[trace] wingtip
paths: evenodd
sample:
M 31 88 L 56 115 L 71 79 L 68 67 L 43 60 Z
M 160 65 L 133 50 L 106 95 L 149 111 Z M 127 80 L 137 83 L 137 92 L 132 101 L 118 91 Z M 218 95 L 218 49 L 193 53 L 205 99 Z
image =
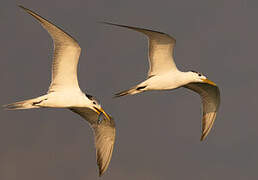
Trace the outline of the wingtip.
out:
M 142 28 L 134 26 L 130 26 L 122 24 L 118 24 L 110 22 L 103 21 L 99 21 L 99 23 L 106 24 L 106 25 L 110 25 L 124 28 L 127 28 L 135 31 L 140 32 L 148 36 L 147 32 L 152 32 L 161 34 L 166 35 L 170 37 L 172 37 L 163 32 L 161 32 L 149 29 Z M 175 38 L 172 39 L 175 41 Z
M 100 170 L 99 171 L 99 177 L 102 177 L 104 173 Z
M 106 25 L 109 25 L 119 27 L 126 28 L 134 30 L 138 31 L 136 30 L 139 29 L 137 30 L 141 29 L 143 28 L 133 27 L 135 26 L 130 26 L 122 24 L 119 24 L 111 22 L 104 21 L 100 21 L 98 22 Z
M 98 166 L 99 174 L 98 172 L 99 177 L 102 177 L 104 174 L 107 168 L 103 168 L 98 162 Z
M 21 5 L 18 5 L 18 7 L 22 9 L 28 13 L 30 13 L 30 15 L 32 11 L 29 9 Z
M 207 136 L 207 134 L 202 134 L 202 135 L 200 139 L 201 142 L 205 140 Z
M 97 23 L 108 25 L 122 27 L 127 27 L 127 26 L 114 23 L 105 21 L 97 21 Z
M 22 9 L 26 10 L 28 9 L 23 6 L 18 4 L 17 6 Z

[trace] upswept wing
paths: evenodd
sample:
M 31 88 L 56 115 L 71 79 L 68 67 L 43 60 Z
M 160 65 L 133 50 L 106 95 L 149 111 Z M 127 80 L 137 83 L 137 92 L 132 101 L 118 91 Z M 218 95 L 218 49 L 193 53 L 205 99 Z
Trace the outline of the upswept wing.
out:
M 77 67 L 81 50 L 80 46 L 78 44 L 75 39 L 58 27 L 48 21 L 34 12 L 22 6 L 19 6 L 32 16 L 39 21 L 39 22 L 48 32 L 52 38 L 54 43 L 54 51 L 52 69 L 52 80 L 51 84 L 49 88 L 49 92 L 61 90 L 66 89 L 72 89 L 79 88 L 77 77 Z
M 202 126 L 202 132 L 201 141 L 204 140 L 210 131 L 214 123 L 217 113 L 220 103 L 220 92 L 218 87 L 210 84 L 204 83 L 190 83 L 184 86 L 184 87 L 189 89 L 192 90 L 197 93 L 201 96 L 203 109 Z
M 148 37 L 149 41 L 149 68 L 148 77 L 164 73 L 171 70 L 177 70 L 176 64 L 175 64 L 173 56 L 173 51 L 175 46 L 176 40 L 172 37 L 167 34 L 164 33 L 141 28 L 122 25 L 105 22 L 102 23 L 127 28 L 140 32 L 144 34 Z
M 110 122 L 104 115 L 103 118 L 104 118 L 99 125 L 97 122 L 98 120 L 98 114 L 94 111 L 88 108 L 72 108 L 71 110 L 74 112 L 78 114 L 86 120 L 88 121 L 94 132 L 95 138 L 95 144 L 96 150 L 97 162 L 99 169 L 99 176 L 102 176 L 103 174 L 107 169 L 111 159 L 114 145 L 115 141 L 115 124 L 114 120 L 110 117 Z

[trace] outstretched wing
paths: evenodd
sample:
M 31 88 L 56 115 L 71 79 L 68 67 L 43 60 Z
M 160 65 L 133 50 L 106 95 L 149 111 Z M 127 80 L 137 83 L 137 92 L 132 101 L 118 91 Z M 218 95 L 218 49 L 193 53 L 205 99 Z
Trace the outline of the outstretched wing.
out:
M 75 39 L 58 27 L 48 21 L 34 12 L 22 6 L 19 6 L 23 9 L 28 13 L 34 17 L 48 32 L 52 38 L 54 43 L 54 51 L 52 69 L 52 80 L 51 84 L 49 88 L 49 92 L 53 91 L 57 91 L 61 89 L 70 89 L 79 88 L 77 77 L 77 67 L 81 50 L 80 46 L 78 44 Z
M 175 39 L 167 34 L 164 33 L 141 28 L 122 25 L 105 22 L 102 23 L 131 29 L 140 32 L 144 34 L 148 37 L 149 41 L 149 69 L 148 76 L 151 76 L 160 74 L 173 70 L 177 70 L 177 68 L 173 58 L 173 52 L 176 41 Z
M 99 125 L 97 122 L 98 122 L 98 114 L 94 111 L 88 108 L 71 108 L 72 111 L 78 114 L 86 120 L 88 121 L 94 131 L 95 139 L 96 154 L 97 158 L 97 162 L 99 169 L 99 176 L 102 176 L 103 174 L 107 169 L 111 159 L 114 145 L 115 141 L 115 124 L 114 120 L 110 117 L 110 122 L 104 115 L 103 118 L 104 118 Z
M 200 95 L 202 99 L 203 112 L 202 123 L 202 134 L 201 141 L 204 140 L 210 131 L 214 123 L 217 113 L 220 103 L 220 92 L 218 87 L 207 83 L 190 83 L 184 86 L 185 87 L 194 91 Z

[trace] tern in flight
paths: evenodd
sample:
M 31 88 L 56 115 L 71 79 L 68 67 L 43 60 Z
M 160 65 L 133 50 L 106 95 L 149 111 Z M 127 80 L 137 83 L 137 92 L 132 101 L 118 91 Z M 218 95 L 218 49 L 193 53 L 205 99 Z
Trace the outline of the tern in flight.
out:
M 113 150 L 115 139 L 115 124 L 113 119 L 103 110 L 101 106 L 94 97 L 88 94 L 84 94 L 79 87 L 77 77 L 77 67 L 81 50 L 79 45 L 74 38 L 55 25 L 51 23 L 36 13 L 24 7 L 20 6 L 23 9 L 37 20 L 48 32 L 53 39 L 54 47 L 54 51 L 52 69 L 52 80 L 47 94 L 39 97 L 6 105 L 4 107 L 11 110 L 18 109 L 45 108 L 43 107 L 54 108 L 66 108 L 78 114 L 90 123 L 90 125 L 94 132 L 97 161 L 99 169 L 99 176 L 103 175 L 107 168 L 110 162 Z
M 148 37 L 149 43 L 149 70 L 148 75 L 146 80 L 135 86 L 129 89 L 116 94 L 115 93 L 115 97 L 125 96 L 129 94 L 131 95 L 139 93 L 146 91 L 157 90 L 172 90 L 177 88 L 182 87 L 192 90 L 200 95 L 202 99 L 203 108 L 202 127 L 202 132 L 201 141 L 205 139 L 212 127 L 219 107 L 220 101 L 220 92 L 218 86 L 213 82 L 208 79 L 202 74 L 198 72 L 194 71 L 183 72 L 178 69 L 175 64 L 173 56 L 173 52 L 176 41 L 174 38 L 169 35 L 164 33 L 136 27 L 132 27 L 124 25 L 115 24 L 107 22 L 102 22 L 102 23 L 121 27 L 126 28 L 137 31 L 144 34 Z

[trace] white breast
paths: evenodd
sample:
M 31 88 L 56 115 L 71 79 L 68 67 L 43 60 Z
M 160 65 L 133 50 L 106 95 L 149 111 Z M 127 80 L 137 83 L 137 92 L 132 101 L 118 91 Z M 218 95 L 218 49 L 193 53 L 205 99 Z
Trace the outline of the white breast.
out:
M 42 102 L 41 106 L 46 107 L 66 108 L 73 107 L 84 107 L 90 104 L 90 100 L 86 98 L 84 94 L 80 91 L 63 91 L 61 92 L 52 92 L 48 94 L 47 100 L 46 100 L 43 102 Z
M 188 83 L 189 81 L 186 77 L 184 72 L 176 71 L 177 72 L 173 71 L 163 74 L 154 76 L 145 81 L 145 84 L 147 84 L 148 90 L 169 90 L 177 88 L 182 86 Z

